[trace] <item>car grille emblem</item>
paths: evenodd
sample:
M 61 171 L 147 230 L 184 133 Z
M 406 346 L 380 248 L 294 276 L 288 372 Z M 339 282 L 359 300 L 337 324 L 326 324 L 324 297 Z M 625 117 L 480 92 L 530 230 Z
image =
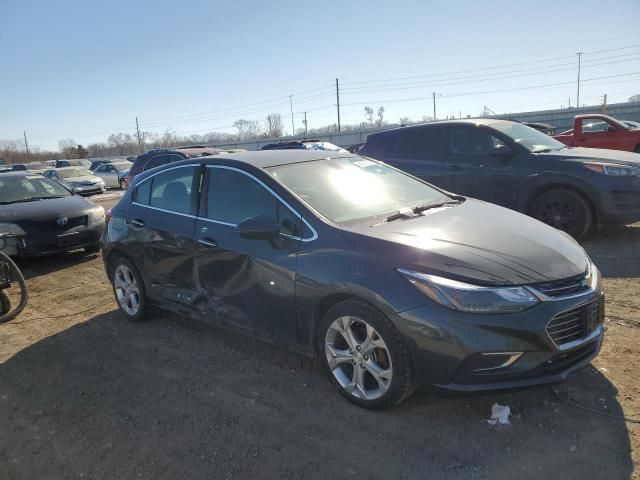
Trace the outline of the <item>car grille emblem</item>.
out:
M 68 222 L 68 218 L 64 217 L 59 217 L 58 219 L 57 217 L 56 223 L 61 226 L 63 226 L 67 224 Z

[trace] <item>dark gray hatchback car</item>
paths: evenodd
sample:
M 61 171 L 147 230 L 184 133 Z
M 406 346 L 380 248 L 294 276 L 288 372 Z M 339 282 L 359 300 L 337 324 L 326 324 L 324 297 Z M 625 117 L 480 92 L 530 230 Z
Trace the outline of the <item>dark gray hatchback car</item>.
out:
M 529 215 L 579 238 L 585 235 L 593 226 L 605 224 L 628 224 L 640 220 L 640 155 L 636 153 L 588 148 L 571 148 L 539 131 L 517 122 L 489 119 L 474 119 L 437 122 L 394 129 L 370 135 L 358 154 L 381 160 L 447 190 L 504 206 Z
M 121 311 L 133 321 L 148 317 L 152 304 L 200 320 L 221 322 L 321 358 L 334 385 L 349 400 L 371 409 L 400 402 L 418 386 L 433 385 L 455 390 L 499 389 L 559 381 L 597 355 L 602 341 L 604 300 L 599 271 L 572 237 L 520 213 L 477 200 L 450 194 L 385 164 L 350 154 L 295 150 L 252 152 L 186 160 L 143 172 L 112 211 L 103 242 L 103 258 Z

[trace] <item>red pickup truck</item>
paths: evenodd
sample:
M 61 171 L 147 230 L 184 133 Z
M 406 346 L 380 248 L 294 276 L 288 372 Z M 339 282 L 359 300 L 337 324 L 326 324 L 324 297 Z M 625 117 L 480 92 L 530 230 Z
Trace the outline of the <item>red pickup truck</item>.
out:
M 554 138 L 569 146 L 576 146 L 629 151 L 633 152 L 640 153 L 640 127 L 633 127 L 633 123 L 627 123 L 603 114 L 587 114 L 576 116 L 574 122 L 574 128 L 553 137 Z

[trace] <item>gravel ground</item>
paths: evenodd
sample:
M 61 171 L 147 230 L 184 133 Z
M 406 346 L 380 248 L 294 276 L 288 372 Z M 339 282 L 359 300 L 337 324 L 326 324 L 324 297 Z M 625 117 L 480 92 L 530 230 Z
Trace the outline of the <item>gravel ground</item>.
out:
M 225 330 L 167 313 L 141 325 L 127 322 L 119 315 L 99 257 L 78 253 L 23 263 L 31 293 L 30 305 L 18 319 L 0 326 L 0 479 L 108 479 L 379 478 L 511 479 L 516 478 L 638 478 L 639 426 L 587 412 L 563 400 L 548 386 L 511 392 L 466 395 L 420 392 L 399 406 L 382 412 L 365 411 L 348 403 L 335 392 L 315 361 Z M 558 388 L 561 396 L 600 412 L 640 418 L 638 355 L 640 336 L 640 226 L 599 232 L 584 243 L 605 276 L 608 299 L 606 341 L 594 365 L 578 372 Z M 512 408 L 511 426 L 491 427 L 486 422 L 494 401 Z

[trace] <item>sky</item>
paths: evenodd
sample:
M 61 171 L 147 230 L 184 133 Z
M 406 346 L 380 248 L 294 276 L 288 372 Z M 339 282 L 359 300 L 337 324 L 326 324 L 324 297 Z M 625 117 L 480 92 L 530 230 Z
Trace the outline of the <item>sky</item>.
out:
M 60 138 L 72 138 L 83 144 L 106 141 L 110 133 L 136 133 L 136 116 L 143 131 L 182 134 L 202 133 L 213 130 L 233 133 L 233 121 L 241 119 L 264 121 L 268 113 L 281 112 L 287 133 L 291 132 L 291 98 L 295 128 L 300 129 L 306 110 L 309 128 L 336 123 L 336 77 L 340 83 L 341 123 L 365 122 L 364 106 L 384 107 L 384 119 L 389 122 L 433 116 L 433 92 L 436 92 L 436 117 L 481 115 L 486 105 L 495 114 L 575 106 L 578 52 L 582 52 L 580 104 L 598 105 L 606 92 L 609 104 L 625 100 L 640 91 L 640 0 L 568 0 L 491 0 L 404 1 L 352 0 L 298 1 L 124 0 L 91 1 L 57 0 L 0 0 L 0 140 L 21 138 L 25 130 L 32 149 L 56 149 Z

